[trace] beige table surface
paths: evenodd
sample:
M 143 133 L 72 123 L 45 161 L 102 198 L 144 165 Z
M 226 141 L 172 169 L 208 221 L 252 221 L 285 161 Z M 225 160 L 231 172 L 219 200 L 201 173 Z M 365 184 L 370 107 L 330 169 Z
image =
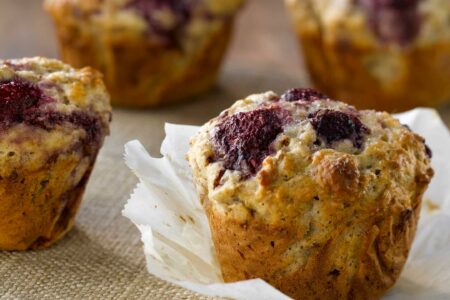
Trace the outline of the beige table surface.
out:
M 111 135 L 100 154 L 77 219 L 77 225 L 69 235 L 49 250 L 23 253 L 0 252 L 0 299 L 65 299 L 69 298 L 96 299 L 203 299 L 197 295 L 159 280 L 147 273 L 138 230 L 128 220 L 121 216 L 121 211 L 137 180 L 124 164 L 122 157 L 124 142 L 138 138 L 152 154 L 157 155 L 163 136 L 163 122 L 201 124 L 228 106 L 235 100 L 248 94 L 271 89 L 279 93 L 289 87 L 308 85 L 306 76 L 282 1 L 278 0 L 250 0 L 239 18 L 235 37 L 216 88 L 208 94 L 188 104 L 156 110 L 139 111 L 115 109 Z M 57 51 L 53 37 L 53 29 L 49 19 L 41 9 L 41 0 L 0 0 L 0 58 L 8 58 L 39 55 L 57 58 Z M 446 122 L 450 125 L 450 105 L 438 109 Z

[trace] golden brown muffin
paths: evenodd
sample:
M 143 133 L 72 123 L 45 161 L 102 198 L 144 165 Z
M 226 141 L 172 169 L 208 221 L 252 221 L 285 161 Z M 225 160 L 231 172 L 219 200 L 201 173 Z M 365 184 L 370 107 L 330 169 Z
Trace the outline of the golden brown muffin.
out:
M 187 99 L 209 89 L 214 82 L 232 32 L 234 16 L 244 0 L 100 0 L 46 0 L 45 5 L 55 22 L 63 60 L 77 67 L 92 66 L 103 72 L 108 89 L 111 94 L 113 104 L 134 107 L 152 107 Z
M 344 99 L 360 108 L 368 108 L 392 111 L 400 111 L 419 106 L 434 106 L 450 100 L 450 6 L 447 0 L 407 0 L 401 1 L 381 0 L 285 0 L 292 15 L 294 24 L 312 81 L 318 88 L 323 90 L 336 99 Z
M 199 195 L 208 216 L 214 243 L 224 280 L 228 282 L 260 277 L 294 299 L 376 299 L 394 284 L 401 272 L 414 237 L 423 194 L 433 174 L 430 164 L 431 152 L 420 136 L 412 132 L 387 113 L 371 111 L 358 111 L 354 107 L 329 99 L 313 89 L 291 89 L 280 97 L 272 92 L 250 96 L 239 101 L 203 126 L 191 142 L 188 158 Z
M 48 247 L 71 229 L 77 211 L 98 152 L 103 143 L 104 137 L 108 134 L 111 111 L 109 99 L 100 74 L 89 67 L 77 70 L 56 60 L 37 57 L 12 60 L 0 60 L 0 250 L 22 250 Z

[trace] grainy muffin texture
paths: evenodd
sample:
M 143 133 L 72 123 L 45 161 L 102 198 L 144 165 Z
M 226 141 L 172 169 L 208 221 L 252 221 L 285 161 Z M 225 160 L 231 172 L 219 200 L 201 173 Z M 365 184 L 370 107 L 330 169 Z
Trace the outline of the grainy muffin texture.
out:
M 234 16 L 242 5 L 243 0 L 106 0 L 45 0 L 45 7 L 54 19 L 63 60 L 77 67 L 92 66 L 104 73 L 107 86 L 111 94 L 113 104 L 138 107 L 152 107 L 187 99 L 208 89 L 214 82 L 232 32 Z
M 225 281 L 235 281 L 260 277 L 295 299 L 376 299 L 394 284 L 402 269 L 414 237 L 421 204 L 421 198 L 433 174 L 430 164 L 431 151 L 425 144 L 423 138 L 411 131 L 388 113 L 368 110 L 359 111 L 344 103 L 331 100 L 321 93 L 311 89 L 291 89 L 280 97 L 272 92 L 253 95 L 239 101 L 203 126 L 197 135 L 192 138 L 188 158 L 200 199 L 208 216 L 217 255 Z
M 419 106 L 435 106 L 450 100 L 450 87 L 448 78 L 450 78 L 450 6 L 447 0 L 406 0 L 402 1 L 386 0 L 285 0 L 289 9 L 312 80 L 315 85 L 337 99 L 345 99 L 359 108 L 367 108 L 392 111 L 400 111 Z
M 71 227 L 99 149 L 108 133 L 111 114 L 109 99 L 100 74 L 91 68 L 77 70 L 56 60 L 38 57 L 13 60 L 0 60 L 0 250 L 22 250 L 47 247 L 65 234 Z

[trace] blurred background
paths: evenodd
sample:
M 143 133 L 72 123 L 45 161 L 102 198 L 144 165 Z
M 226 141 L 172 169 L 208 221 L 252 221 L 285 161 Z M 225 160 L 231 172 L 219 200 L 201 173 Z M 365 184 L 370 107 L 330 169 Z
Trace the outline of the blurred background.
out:
M 128 140 L 139 139 L 150 153 L 157 156 L 164 133 L 164 122 L 201 125 L 237 100 L 250 94 L 270 90 L 280 93 L 292 87 L 309 85 L 307 75 L 287 12 L 282 0 L 249 0 L 245 8 L 239 16 L 235 27 L 236 31 L 216 87 L 208 93 L 188 103 L 150 110 L 114 109 L 112 130 L 99 157 L 78 216 L 76 228 L 64 239 L 49 250 L 33 253 L 0 253 L 0 296 L 7 293 L 13 298 L 29 298 L 30 294 L 23 288 L 28 284 L 33 286 L 36 299 L 55 299 L 61 296 L 59 289 L 63 288 L 77 296 L 89 296 L 92 289 L 97 289 L 103 298 L 116 298 L 120 294 L 124 299 L 135 298 L 154 298 L 157 294 L 159 299 L 198 299 L 190 293 L 153 278 L 147 274 L 138 231 L 130 222 L 121 216 L 121 210 L 136 183 L 136 179 L 123 163 L 123 146 Z M 55 35 L 51 19 L 42 9 L 42 0 L 0 0 L 0 59 L 35 56 L 58 57 Z M 446 124 L 450 126 L 450 105 L 446 104 L 438 109 Z
M 236 100 L 253 93 L 271 90 L 280 93 L 291 87 L 308 85 L 306 72 L 300 59 L 299 50 L 287 12 L 284 7 L 283 1 L 265 0 L 253 0 L 248 2 L 245 8 L 240 14 L 235 27 L 235 33 L 216 86 L 211 92 L 198 98 L 191 102 L 159 109 L 139 111 L 116 109 L 113 124 L 113 134 L 109 142 L 121 147 L 125 139 L 115 140 L 119 137 L 138 138 L 153 152 L 158 152 L 159 142 L 163 136 L 163 122 L 195 124 L 202 124 L 230 105 Z M 35 56 L 58 57 L 58 52 L 55 34 L 51 18 L 42 8 L 42 1 L 36 0 L 0 0 L 0 55 L 1 59 Z M 135 132 L 128 134 L 123 127 L 116 124 L 132 121 L 142 125 L 142 129 L 151 126 L 153 139 L 148 142 L 148 136 L 144 133 Z
M 296 86 L 309 86 L 308 77 L 289 17 L 282 1 L 264 0 L 250 0 L 239 17 L 235 27 L 235 33 L 221 72 L 220 77 L 215 89 L 209 93 L 196 99 L 192 102 L 170 107 L 142 112 L 134 112 L 138 114 L 157 114 L 160 121 L 157 127 L 161 128 L 164 121 L 173 122 L 179 122 L 181 116 L 183 123 L 200 124 L 212 117 L 236 100 L 249 94 L 269 90 L 281 93 L 288 88 Z M 42 1 L 36 0 L 0 0 L 0 37 L 3 41 L 0 45 L 0 59 L 35 56 L 58 57 L 58 52 L 53 25 L 49 16 L 42 10 Z M 450 125 L 450 105 L 445 105 L 438 108 L 446 122 Z M 182 116 L 178 115 L 179 110 L 183 112 Z

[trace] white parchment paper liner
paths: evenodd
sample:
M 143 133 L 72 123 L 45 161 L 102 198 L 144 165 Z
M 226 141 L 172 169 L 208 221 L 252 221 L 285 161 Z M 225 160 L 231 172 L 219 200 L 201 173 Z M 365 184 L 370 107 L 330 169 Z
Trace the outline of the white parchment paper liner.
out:
M 189 138 L 195 134 L 199 127 L 181 125 L 165 124 L 166 137 L 161 146 L 162 158 L 152 158 L 138 141 L 131 141 L 125 145 L 125 161 L 140 180 L 123 211 L 123 215 L 129 218 L 139 229 L 142 235 L 148 271 L 155 276 L 204 295 L 227 297 L 235 299 L 257 300 L 272 299 L 291 299 L 260 279 L 229 283 L 223 283 L 215 256 L 207 218 L 199 202 L 191 177 L 190 169 L 185 158 L 188 148 Z M 435 176 L 424 197 L 421 219 L 409 259 L 399 280 L 395 286 L 383 299 L 450 299 L 450 134 L 437 113 L 431 109 L 417 109 L 397 115 L 399 119 L 424 137 L 433 152 L 432 164 L 435 171 Z

